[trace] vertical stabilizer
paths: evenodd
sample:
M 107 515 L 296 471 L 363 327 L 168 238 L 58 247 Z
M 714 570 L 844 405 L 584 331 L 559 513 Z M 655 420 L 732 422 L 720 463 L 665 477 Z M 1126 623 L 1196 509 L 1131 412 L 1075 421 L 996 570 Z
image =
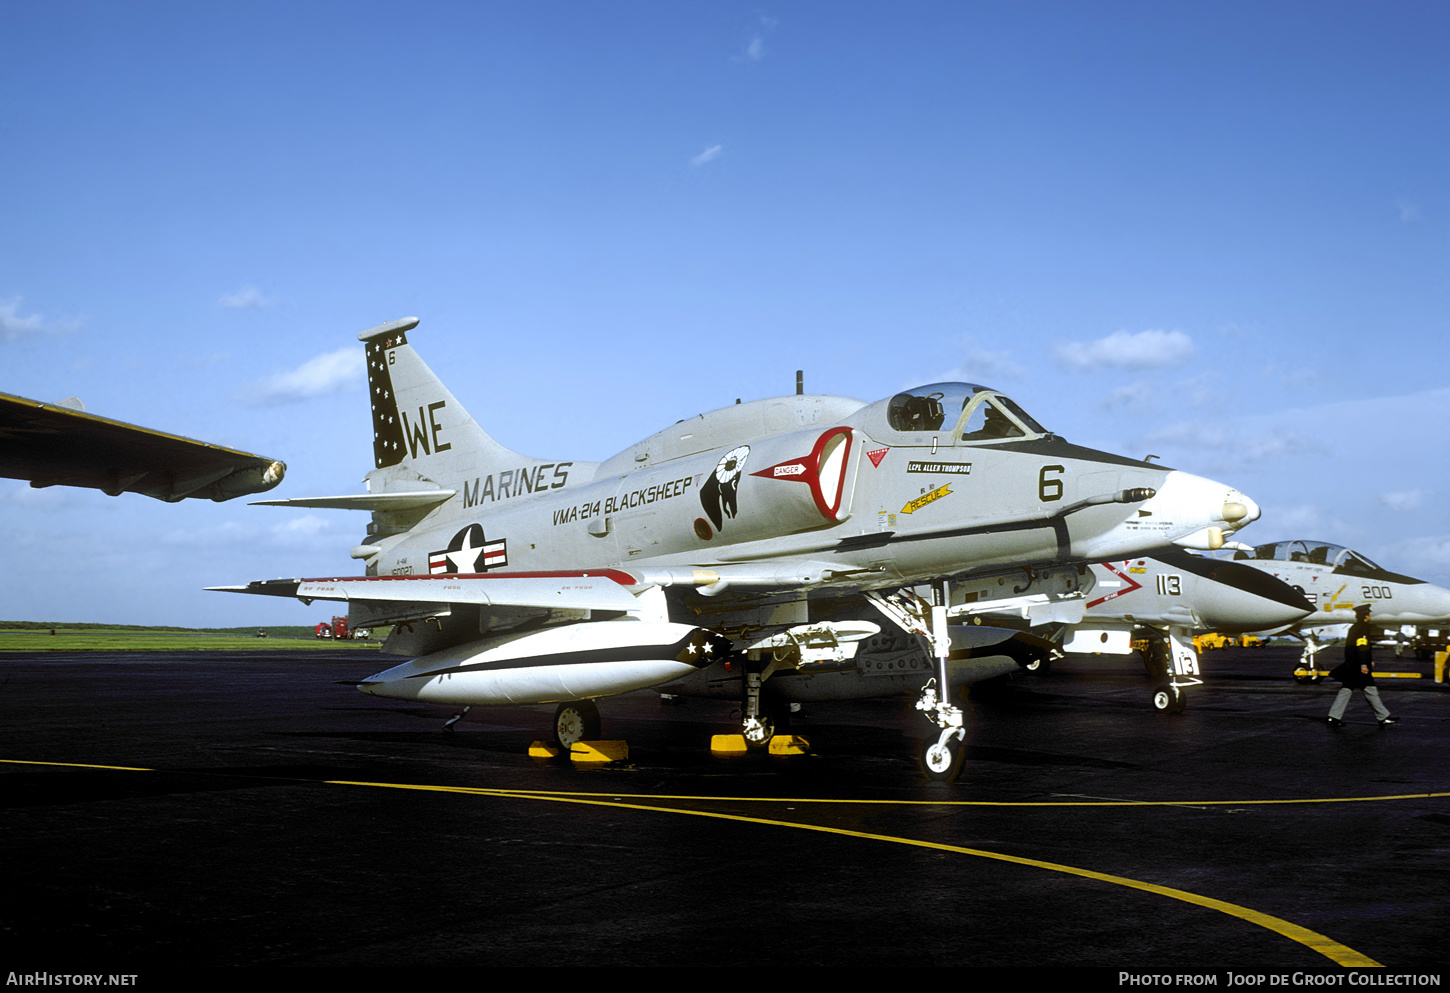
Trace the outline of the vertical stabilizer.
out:
M 375 470 L 369 474 L 370 490 L 415 489 L 420 481 L 459 491 L 449 502 L 449 509 L 457 513 L 477 507 L 481 511 L 502 500 L 510 501 L 567 484 L 570 469 L 583 464 L 552 462 L 521 456 L 498 443 L 481 428 L 408 343 L 408 335 L 419 323 L 418 318 L 405 318 L 364 331 L 359 337 L 365 344 L 374 435 Z

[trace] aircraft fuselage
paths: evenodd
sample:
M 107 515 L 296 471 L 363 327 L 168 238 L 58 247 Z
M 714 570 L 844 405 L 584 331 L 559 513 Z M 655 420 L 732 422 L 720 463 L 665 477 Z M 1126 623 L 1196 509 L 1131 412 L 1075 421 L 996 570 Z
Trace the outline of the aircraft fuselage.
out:
M 410 532 L 382 540 L 369 571 L 379 575 L 424 575 L 622 568 L 650 581 L 753 587 L 788 585 L 887 588 L 1032 563 L 1088 562 L 1187 540 L 1212 528 L 1229 529 L 1249 518 L 1250 502 L 1229 487 L 1159 466 L 1074 446 L 1052 435 L 971 444 L 947 431 L 901 431 L 889 424 L 885 401 L 866 406 L 842 397 L 794 397 L 743 404 L 688 421 L 604 463 L 536 462 L 486 473 L 440 458 L 462 474 L 428 473 L 431 482 L 456 493 Z M 452 452 L 447 404 L 421 407 L 432 449 Z M 699 451 L 672 456 L 668 442 L 687 448 L 691 439 L 714 435 L 728 440 Z M 804 428 L 761 435 L 772 419 Z M 420 455 L 415 464 L 427 474 L 430 460 Z

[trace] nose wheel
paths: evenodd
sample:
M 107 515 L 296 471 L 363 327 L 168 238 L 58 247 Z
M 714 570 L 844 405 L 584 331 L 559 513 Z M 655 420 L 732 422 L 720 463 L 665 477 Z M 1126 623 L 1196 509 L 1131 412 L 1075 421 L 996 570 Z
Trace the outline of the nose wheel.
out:
M 921 759 L 923 771 L 929 780 L 940 782 L 953 782 L 959 777 L 964 761 L 964 753 L 961 740 L 957 736 L 960 731 L 946 730 L 937 741 L 928 741 L 923 748 Z
M 1154 710 L 1160 713 L 1178 714 L 1182 712 L 1186 705 L 1186 693 L 1177 687 L 1170 685 L 1164 685 L 1155 689 L 1152 698 L 1152 703 Z

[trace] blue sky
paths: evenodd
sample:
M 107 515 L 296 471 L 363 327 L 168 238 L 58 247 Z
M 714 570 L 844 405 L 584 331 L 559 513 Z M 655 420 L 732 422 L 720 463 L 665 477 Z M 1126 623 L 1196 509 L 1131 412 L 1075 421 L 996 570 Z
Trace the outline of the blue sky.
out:
M 809 390 L 873 400 L 909 385 L 958 378 L 1001 387 L 1048 427 L 1078 443 L 1162 462 L 1238 485 L 1265 508 L 1244 541 L 1316 538 L 1353 546 L 1389 567 L 1450 586 L 1450 376 L 1450 127 L 1450 8 L 1441 3 L 732 3 L 0 2 L 0 390 L 50 401 L 78 394 L 90 411 L 283 459 L 290 469 L 275 497 L 358 492 L 372 459 L 358 331 L 407 314 L 423 319 L 411 340 L 485 428 L 509 447 L 545 458 L 602 459 L 681 417 L 746 399 L 791 392 L 800 367 Z M 202 586 L 347 572 L 367 515 L 188 501 L 180 505 L 0 480 L 0 618 L 209 625 L 311 623 L 326 610 L 203 592 Z

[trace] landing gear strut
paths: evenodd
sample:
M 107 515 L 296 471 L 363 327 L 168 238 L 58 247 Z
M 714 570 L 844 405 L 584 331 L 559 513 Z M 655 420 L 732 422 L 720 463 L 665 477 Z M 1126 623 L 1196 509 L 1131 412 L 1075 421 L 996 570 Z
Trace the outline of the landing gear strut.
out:
M 951 703 L 948 658 L 951 651 L 951 639 L 947 616 L 948 594 L 947 581 L 933 583 L 931 606 L 907 589 L 890 596 L 868 593 L 867 598 L 903 631 L 920 639 L 935 658 L 935 678 L 928 681 L 915 705 L 936 727 L 936 737 L 927 741 L 920 754 L 921 765 L 927 777 L 935 781 L 952 782 L 960 775 L 964 757 L 962 746 L 965 738 L 963 710 Z
M 1306 634 L 1304 638 L 1305 646 L 1301 655 L 1299 668 L 1295 673 L 1296 682 L 1300 684 L 1317 684 L 1324 678 L 1318 674 L 1316 655 L 1326 647 L 1310 634 Z
M 930 616 L 930 643 L 936 659 L 936 677 L 925 686 L 916 705 L 941 729 L 935 742 L 928 741 L 922 752 L 922 767 L 929 779 L 941 782 L 954 782 L 960 774 L 964 757 L 962 746 L 965 737 L 963 711 L 950 702 L 950 686 L 948 664 L 951 642 L 947 619 L 948 589 L 945 580 L 932 584 L 933 599 Z
M 1170 625 L 1165 638 L 1160 632 L 1154 632 L 1145 655 L 1145 663 L 1156 684 L 1151 700 L 1154 710 L 1160 713 L 1177 714 L 1183 711 L 1187 702 L 1187 688 L 1201 684 L 1201 672 L 1191 636 L 1187 630 Z
M 781 665 L 782 659 L 774 657 L 758 670 L 759 662 L 755 660 L 747 661 L 747 669 L 744 675 L 744 698 L 742 704 L 742 734 L 748 747 L 752 749 L 760 749 L 768 747 L 778 728 L 783 728 L 789 725 L 789 713 L 762 700 L 762 685 Z M 787 660 L 793 655 L 793 650 L 786 650 Z M 776 649 L 775 655 L 779 655 L 782 649 Z

